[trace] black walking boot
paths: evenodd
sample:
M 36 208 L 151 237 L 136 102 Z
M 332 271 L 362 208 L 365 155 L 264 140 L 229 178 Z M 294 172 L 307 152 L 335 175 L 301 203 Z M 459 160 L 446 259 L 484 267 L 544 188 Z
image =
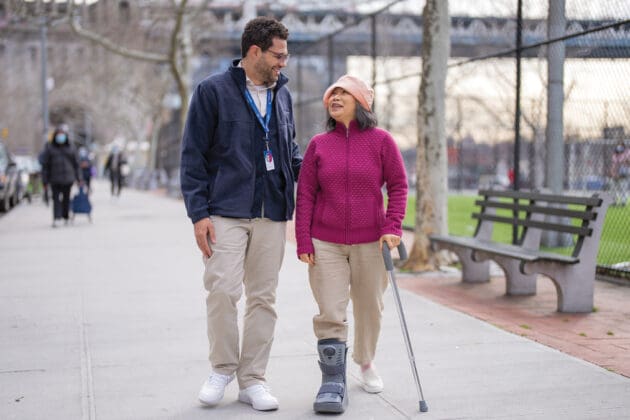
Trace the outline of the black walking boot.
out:
M 345 343 L 335 339 L 318 340 L 319 365 L 322 372 L 322 384 L 317 395 L 313 406 L 315 412 L 326 413 L 343 413 L 348 404 L 346 380 L 346 360 L 347 348 Z

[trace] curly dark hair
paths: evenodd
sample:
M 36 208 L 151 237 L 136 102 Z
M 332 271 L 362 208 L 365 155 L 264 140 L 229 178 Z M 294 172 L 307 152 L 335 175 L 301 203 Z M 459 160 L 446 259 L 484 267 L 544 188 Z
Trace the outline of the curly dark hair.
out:
M 288 29 L 281 23 L 274 18 L 266 17 L 258 17 L 251 20 L 246 24 L 241 40 L 241 47 L 242 57 L 245 57 L 249 48 L 253 45 L 259 46 L 263 52 L 270 48 L 273 42 L 273 38 L 279 38 L 283 40 L 287 40 L 289 35 Z

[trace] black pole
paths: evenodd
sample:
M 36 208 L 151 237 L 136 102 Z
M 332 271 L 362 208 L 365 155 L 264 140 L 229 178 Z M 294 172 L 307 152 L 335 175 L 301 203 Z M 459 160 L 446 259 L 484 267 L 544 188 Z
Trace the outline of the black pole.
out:
M 45 16 L 42 16 L 40 23 L 40 33 L 41 41 L 40 39 L 41 57 L 41 72 L 42 106 L 42 145 L 46 144 L 48 140 L 49 122 L 48 88 L 47 65 L 48 56 L 47 55 L 47 29 L 48 22 Z
M 372 69 L 372 89 L 375 89 L 376 83 L 377 71 L 376 67 L 377 63 L 377 35 L 376 14 L 371 17 L 371 47 Z
M 301 142 L 304 137 L 304 122 L 303 118 L 304 112 L 304 108 L 307 104 L 302 103 L 302 99 L 306 96 L 304 95 L 303 78 L 303 67 L 302 58 L 299 54 L 297 57 L 297 84 L 298 100 L 299 98 L 298 104 L 300 104 L 297 108 L 298 113 L 297 128 L 297 133 L 299 133 L 299 144 L 304 152 L 306 146 Z
M 520 124 L 521 110 L 520 106 L 521 86 L 521 70 L 522 38 L 522 0 L 517 0 L 517 16 L 516 39 L 516 70 L 515 115 L 514 125 L 515 139 L 513 157 L 514 161 L 513 178 L 513 189 L 516 191 L 520 189 Z M 518 227 L 514 224 L 512 233 L 513 235 L 512 242 L 515 244 L 518 238 Z M 518 218 L 518 211 L 514 210 L 514 217 Z
M 334 60 L 333 39 L 331 35 L 328 39 L 328 65 L 329 81 L 328 85 L 331 86 L 334 81 Z

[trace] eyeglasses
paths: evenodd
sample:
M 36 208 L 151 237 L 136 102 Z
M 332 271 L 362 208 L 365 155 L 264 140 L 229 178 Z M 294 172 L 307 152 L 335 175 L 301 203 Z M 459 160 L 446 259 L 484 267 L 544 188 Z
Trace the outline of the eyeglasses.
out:
M 273 57 L 282 62 L 284 61 L 285 62 L 289 60 L 290 56 L 290 54 L 284 54 L 275 52 L 268 49 L 268 50 L 262 52 L 267 52 L 271 54 L 272 54 Z

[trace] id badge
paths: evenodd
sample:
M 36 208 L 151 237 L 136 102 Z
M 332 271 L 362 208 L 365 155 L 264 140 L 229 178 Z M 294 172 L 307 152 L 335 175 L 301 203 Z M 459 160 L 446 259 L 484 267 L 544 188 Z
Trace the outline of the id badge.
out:
M 275 169 L 275 167 L 273 157 L 271 150 L 265 150 L 264 153 L 264 158 L 267 171 L 271 171 Z

